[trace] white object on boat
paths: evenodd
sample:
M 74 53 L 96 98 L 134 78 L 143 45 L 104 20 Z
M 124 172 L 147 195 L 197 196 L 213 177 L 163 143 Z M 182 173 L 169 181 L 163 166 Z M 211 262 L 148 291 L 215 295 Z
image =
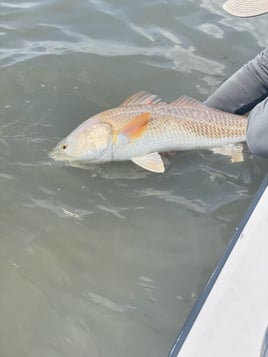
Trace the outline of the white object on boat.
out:
M 236 233 L 228 245 L 224 254 L 217 266 L 189 316 L 179 335 L 177 340 L 168 357 L 227 357 L 268 357 L 268 230 L 268 177 L 267 175 L 249 208 Z

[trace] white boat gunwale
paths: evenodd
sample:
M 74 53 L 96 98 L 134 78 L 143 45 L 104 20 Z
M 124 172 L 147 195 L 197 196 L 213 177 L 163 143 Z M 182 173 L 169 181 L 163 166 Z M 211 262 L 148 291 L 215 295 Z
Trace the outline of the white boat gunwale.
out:
M 190 331 L 202 308 L 215 284 L 223 268 L 241 235 L 242 232 L 262 196 L 268 185 L 268 174 L 267 174 L 261 184 L 257 192 L 254 196 L 240 223 L 232 237 L 229 242 L 222 256 L 219 260 L 214 270 L 197 300 L 190 312 L 183 326 L 180 331 L 176 340 L 173 346 L 168 355 L 168 357 L 177 357 Z

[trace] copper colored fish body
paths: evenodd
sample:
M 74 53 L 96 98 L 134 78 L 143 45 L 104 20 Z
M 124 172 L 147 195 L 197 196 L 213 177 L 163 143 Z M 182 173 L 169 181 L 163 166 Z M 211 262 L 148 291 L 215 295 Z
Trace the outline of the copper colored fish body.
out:
M 127 99 L 121 106 L 100 113 L 85 121 L 57 145 L 50 155 L 54 159 L 60 161 L 76 161 L 101 162 L 131 160 L 145 169 L 156 172 L 164 172 L 164 167 L 160 154 L 161 152 L 213 148 L 245 141 L 247 122 L 246 117 L 232 114 L 209 108 L 193 99 L 185 97 L 181 97 L 173 103 L 166 104 L 156 95 L 141 91 Z

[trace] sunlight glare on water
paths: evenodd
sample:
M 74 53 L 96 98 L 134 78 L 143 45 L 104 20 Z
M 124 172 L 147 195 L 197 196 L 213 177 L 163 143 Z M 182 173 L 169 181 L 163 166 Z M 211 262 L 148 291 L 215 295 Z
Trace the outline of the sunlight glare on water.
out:
M 244 20 L 230 17 L 222 11 L 220 2 L 215 0 L 159 1 L 83 0 L 73 1 L 67 0 L 17 1 L 0 1 L 0 134 L 0 172 L 1 194 L 0 227 L 0 316 L 0 357 L 81 357 L 166 356 L 190 310 L 222 253 L 267 170 L 267 160 L 252 156 L 245 147 L 244 162 L 232 164 L 227 157 L 207 151 L 181 152 L 167 162 L 167 172 L 161 175 L 147 172 L 129 162 L 80 167 L 70 167 L 54 162 L 47 156 L 56 143 L 84 120 L 99 111 L 116 106 L 129 95 L 142 89 L 158 94 L 165 100 L 171 101 L 184 94 L 202 101 L 226 78 L 267 44 L 267 18 Z

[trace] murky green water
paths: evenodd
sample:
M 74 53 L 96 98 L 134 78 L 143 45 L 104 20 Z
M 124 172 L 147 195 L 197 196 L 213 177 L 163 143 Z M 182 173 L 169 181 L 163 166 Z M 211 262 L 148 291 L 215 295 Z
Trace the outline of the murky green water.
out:
M 47 0 L 27 2 L 13 0 L 0 3 L 0 172 L 1 194 L 0 225 L 0 357 L 78 357 L 167 356 L 179 330 L 267 170 L 267 160 L 253 157 L 245 148 L 245 162 L 231 165 L 227 158 L 207 151 L 178 153 L 168 164 L 166 174 L 160 175 L 146 172 L 132 163 L 116 163 L 90 167 L 88 170 L 56 164 L 48 158 L 48 153 L 57 141 L 92 114 L 118 104 L 127 96 L 141 89 L 149 90 L 169 101 L 185 93 L 202 101 L 227 77 L 267 44 L 267 17 L 248 20 L 232 18 L 224 14 L 217 0 L 159 1 Z

